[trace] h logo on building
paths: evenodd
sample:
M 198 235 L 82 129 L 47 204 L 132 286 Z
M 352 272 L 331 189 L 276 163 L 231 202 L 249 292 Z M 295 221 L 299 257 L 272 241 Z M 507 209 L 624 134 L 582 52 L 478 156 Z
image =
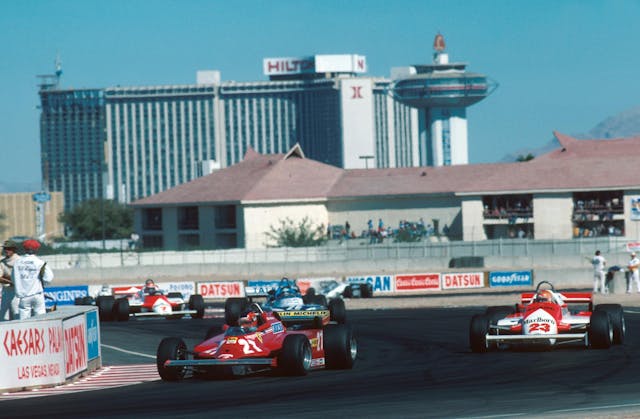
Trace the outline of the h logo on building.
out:
M 361 88 L 362 90 L 362 86 L 351 86 L 352 91 L 352 95 L 351 99 L 361 99 L 363 98 Z

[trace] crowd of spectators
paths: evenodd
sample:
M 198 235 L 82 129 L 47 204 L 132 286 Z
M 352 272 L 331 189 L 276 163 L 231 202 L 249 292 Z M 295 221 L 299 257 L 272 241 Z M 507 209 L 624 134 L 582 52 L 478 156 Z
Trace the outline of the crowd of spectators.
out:
M 439 234 L 431 224 L 425 225 L 423 218 L 421 218 L 417 221 L 400 220 L 397 228 L 385 225 L 384 221 L 380 217 L 376 223 L 372 218 L 368 220 L 366 228 L 361 231 L 359 235 L 351 228 L 350 224 L 347 220 L 344 225 L 329 225 L 327 229 L 327 238 L 331 240 L 346 240 L 359 238 L 362 239 L 368 239 L 369 244 L 383 243 L 385 239 L 393 238 L 399 241 L 417 241 Z M 447 235 L 449 231 L 449 227 L 445 225 L 441 234 Z

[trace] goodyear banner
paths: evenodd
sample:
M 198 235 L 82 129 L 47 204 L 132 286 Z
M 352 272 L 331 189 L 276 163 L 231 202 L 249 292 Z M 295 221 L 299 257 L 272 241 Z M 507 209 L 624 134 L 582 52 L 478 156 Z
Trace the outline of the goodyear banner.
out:
M 489 286 L 492 287 L 517 286 L 533 286 L 533 275 L 532 271 L 495 271 L 493 272 L 489 272 Z

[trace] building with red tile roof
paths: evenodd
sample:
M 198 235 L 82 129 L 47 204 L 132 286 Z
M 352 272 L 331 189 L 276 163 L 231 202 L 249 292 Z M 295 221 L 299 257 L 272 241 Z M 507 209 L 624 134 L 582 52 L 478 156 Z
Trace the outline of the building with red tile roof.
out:
M 507 238 L 563 239 L 609 235 L 638 237 L 635 204 L 640 201 L 640 181 L 634 169 L 640 150 L 640 137 L 608 140 L 580 140 L 555 132 L 560 146 L 555 150 L 524 162 L 425 167 L 373 169 L 342 169 L 305 158 L 303 151 L 297 144 L 287 154 L 260 154 L 250 149 L 240 163 L 132 203 L 136 214 L 136 230 L 146 246 L 169 249 L 193 247 L 212 248 L 239 247 L 258 248 L 270 245 L 265 233 L 284 219 L 298 221 L 306 217 L 318 226 L 343 225 L 348 221 L 356 235 L 367 234 L 369 219 L 377 226 L 380 218 L 391 233 L 398 229 L 401 221 L 431 229 L 432 236 L 454 240 L 479 240 Z

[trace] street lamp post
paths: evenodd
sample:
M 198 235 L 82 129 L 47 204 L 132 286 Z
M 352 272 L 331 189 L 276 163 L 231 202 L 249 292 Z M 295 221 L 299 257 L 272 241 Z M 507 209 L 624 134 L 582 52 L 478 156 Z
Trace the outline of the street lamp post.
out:
M 99 196 L 100 201 L 100 205 L 99 214 L 101 226 L 101 234 L 102 246 L 103 252 L 106 248 L 106 238 L 105 225 L 104 202 L 105 197 L 104 188 L 104 163 L 97 159 L 90 160 L 98 169 Z
M 372 155 L 363 155 L 358 157 L 361 159 L 364 159 L 365 161 L 365 169 L 368 169 L 368 161 L 373 159 L 376 157 Z

